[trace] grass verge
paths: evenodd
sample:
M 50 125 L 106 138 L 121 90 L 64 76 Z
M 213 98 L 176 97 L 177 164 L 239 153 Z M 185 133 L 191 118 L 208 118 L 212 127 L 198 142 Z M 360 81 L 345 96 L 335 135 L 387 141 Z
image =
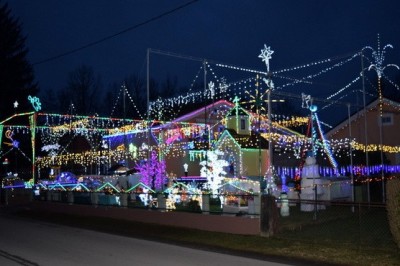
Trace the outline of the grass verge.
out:
M 171 243 L 184 246 L 234 254 L 290 264 L 299 265 L 400 265 L 400 255 L 398 249 L 380 248 L 362 248 L 350 244 L 324 243 L 296 239 L 294 240 L 278 238 L 279 237 L 266 238 L 258 236 L 249 236 L 210 232 L 192 229 L 175 227 L 148 223 L 143 223 L 117 219 L 100 217 L 93 217 L 46 212 L 23 208 L 13 212 L 13 214 L 22 217 L 71 226 L 126 236 Z

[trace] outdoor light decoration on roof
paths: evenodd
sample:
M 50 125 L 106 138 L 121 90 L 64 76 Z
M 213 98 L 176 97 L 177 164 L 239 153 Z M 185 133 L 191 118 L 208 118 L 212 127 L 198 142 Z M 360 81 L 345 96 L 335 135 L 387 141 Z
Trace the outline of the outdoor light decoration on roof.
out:
M 28 99 L 32 105 L 35 111 L 37 112 L 41 110 L 41 103 L 39 98 L 35 96 L 33 97 L 29 95 L 28 98 Z

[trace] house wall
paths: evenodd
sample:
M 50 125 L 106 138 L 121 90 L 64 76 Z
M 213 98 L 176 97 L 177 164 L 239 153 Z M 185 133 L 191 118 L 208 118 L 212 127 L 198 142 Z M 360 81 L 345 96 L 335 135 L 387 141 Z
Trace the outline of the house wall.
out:
M 367 131 L 365 131 L 365 121 L 362 112 L 351 121 L 351 137 L 356 139 L 357 143 L 365 144 L 367 138 L 367 143 L 379 145 L 380 143 L 380 128 L 379 123 L 380 119 L 379 106 L 377 106 L 367 111 Z M 399 135 L 400 129 L 400 112 L 396 108 L 386 105 L 384 107 L 384 111 L 383 115 L 390 115 L 392 118 L 392 124 L 382 124 L 382 144 L 392 146 L 400 146 L 400 139 Z M 349 127 L 348 123 L 346 123 L 336 131 L 329 134 L 328 137 L 331 139 L 339 139 L 350 138 Z M 390 160 L 391 164 L 400 164 L 400 157 L 394 153 L 385 153 L 386 157 Z
M 243 175 L 246 176 L 260 176 L 260 162 L 261 164 L 261 176 L 264 176 L 269 166 L 269 161 L 268 150 L 262 149 L 263 150 L 255 149 L 244 149 L 242 151 L 243 153 L 242 157 L 243 161 L 243 165 L 244 171 Z
M 170 157 L 165 158 L 166 162 L 167 169 L 167 173 L 170 174 L 172 173 L 176 175 L 177 178 L 185 176 L 184 167 L 183 165 L 186 163 L 188 164 L 188 176 L 200 176 L 200 168 L 201 168 L 199 164 L 204 159 L 198 158 L 200 157 L 195 157 L 194 160 L 190 160 L 189 155 L 189 154 L 184 155 L 186 156 L 180 157 Z
M 235 130 L 237 134 L 244 135 L 250 135 L 250 123 L 249 116 L 241 115 L 239 116 L 229 116 L 227 119 L 227 128 Z M 244 123 L 244 127 L 242 129 L 242 123 Z
M 233 139 L 229 137 L 225 137 L 222 141 L 220 139 L 217 149 L 225 153 L 224 157 L 226 161 L 231 164 L 233 159 L 232 172 L 229 168 L 226 172 L 228 173 L 227 176 L 232 177 L 238 177 L 243 175 L 243 170 L 241 166 L 241 159 L 242 153 L 240 149 L 235 143 Z

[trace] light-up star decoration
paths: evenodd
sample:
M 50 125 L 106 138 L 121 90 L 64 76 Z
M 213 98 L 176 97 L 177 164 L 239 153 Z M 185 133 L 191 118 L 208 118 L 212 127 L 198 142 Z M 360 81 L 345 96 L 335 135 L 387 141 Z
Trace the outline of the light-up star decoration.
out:
M 247 103 L 251 104 L 249 108 L 253 109 L 255 108 L 257 116 L 262 111 L 266 111 L 266 110 L 262 105 L 263 102 L 267 102 L 266 101 L 263 97 L 267 94 L 265 93 L 261 93 L 258 88 L 259 84 L 258 80 L 259 78 L 257 74 L 257 80 L 256 84 L 255 95 L 251 94 L 251 92 L 249 91 L 245 91 L 245 93 L 249 95 L 250 99 L 249 101 L 242 103 Z
M 269 61 L 272 57 L 271 55 L 275 52 L 273 51 L 272 51 L 270 47 L 267 47 L 264 43 L 264 49 L 261 50 L 261 54 L 258 57 L 262 59 L 265 63 L 267 68 L 267 72 L 269 72 Z
M 17 109 L 19 104 L 16 100 L 13 104 L 14 108 Z
M 41 103 L 39 98 L 35 96 L 33 97 L 29 95 L 28 98 L 28 99 L 32 105 L 35 111 L 40 111 L 41 109 Z
M 266 110 L 262 105 L 263 102 L 265 102 L 264 96 L 267 94 L 263 94 L 257 89 L 255 89 L 255 95 L 252 95 L 249 91 L 245 91 L 245 93 L 249 95 L 250 99 L 248 102 L 243 102 L 246 103 L 251 103 L 250 108 L 253 109 L 255 108 L 256 112 L 256 114 L 260 114 L 261 111 L 266 111 Z

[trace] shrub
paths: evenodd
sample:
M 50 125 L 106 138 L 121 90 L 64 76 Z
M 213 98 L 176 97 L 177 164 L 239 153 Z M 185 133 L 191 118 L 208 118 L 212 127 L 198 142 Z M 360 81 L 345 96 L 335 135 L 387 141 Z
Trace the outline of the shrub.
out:
M 201 208 L 199 204 L 199 201 L 190 199 L 191 200 L 187 202 L 175 203 L 175 207 L 177 211 L 181 211 L 192 212 L 200 213 L 202 212 Z
M 394 240 L 397 244 L 400 249 L 400 179 L 393 179 L 387 181 L 387 186 L 386 184 L 387 192 L 387 206 L 388 218 L 391 232 L 393 236 Z

